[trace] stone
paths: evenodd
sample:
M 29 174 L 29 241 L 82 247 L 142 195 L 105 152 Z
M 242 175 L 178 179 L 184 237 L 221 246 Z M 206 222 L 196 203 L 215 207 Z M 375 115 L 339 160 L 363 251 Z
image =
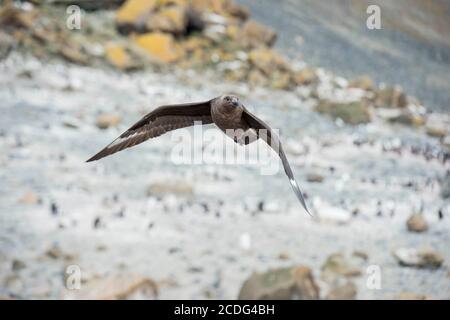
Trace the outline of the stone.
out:
M 180 35 L 185 34 L 187 30 L 188 19 L 187 15 L 186 8 L 182 6 L 171 6 L 160 9 L 158 12 L 153 13 L 148 19 L 146 23 L 146 26 L 148 30 L 153 32 L 157 31 L 170 33 L 176 35 Z
M 180 181 L 175 182 L 157 182 L 152 184 L 147 190 L 147 196 L 162 196 L 166 195 L 171 194 L 179 196 L 190 196 L 194 194 L 194 187 L 190 184 L 186 182 Z
M 360 77 L 349 82 L 348 87 L 352 88 L 356 88 L 368 91 L 373 91 L 375 87 L 375 85 L 372 79 L 367 75 L 364 75 Z
M 367 261 L 369 257 L 367 253 L 363 251 L 359 250 L 356 250 L 351 254 L 355 257 L 357 257 L 365 261 Z
M 316 111 L 320 113 L 326 114 L 330 116 L 334 119 L 340 119 L 346 123 L 354 125 L 367 123 L 371 121 L 371 117 L 367 105 L 362 101 L 357 101 L 346 103 L 340 103 L 332 102 L 325 100 L 321 100 L 316 107 Z
M 96 120 L 96 126 L 101 129 L 106 129 L 112 127 L 116 127 L 121 121 L 121 117 L 117 115 L 113 114 L 105 113 L 99 115 Z
M 86 54 L 82 52 L 81 48 L 77 46 L 62 46 L 59 50 L 60 55 L 66 60 L 69 62 L 82 65 L 87 65 L 89 64 L 89 60 Z
M 405 266 L 427 269 L 435 269 L 440 268 L 444 261 L 442 256 L 438 253 L 433 250 L 429 249 L 405 248 L 399 248 L 393 253 L 400 265 Z
M 405 108 L 408 104 L 408 100 L 406 96 L 401 87 L 396 86 L 394 87 L 388 87 L 380 89 L 376 93 L 374 104 L 376 107 L 383 108 Z
M 145 26 L 148 18 L 152 12 L 157 6 L 158 0 L 126 0 L 116 13 L 116 18 L 115 16 L 116 23 L 120 31 L 127 33 L 132 30 L 139 31 L 141 32 L 145 30 Z
M 335 287 L 330 290 L 326 297 L 327 300 L 353 300 L 356 298 L 357 294 L 357 290 L 355 284 L 349 281 L 344 284 L 345 285 L 337 286 Z
M 150 56 L 158 60 L 166 63 L 170 63 L 174 62 L 180 58 L 182 54 L 181 48 L 175 41 L 173 35 L 156 32 L 154 33 L 149 33 L 139 36 L 135 40 L 137 45 L 144 49 Z
M 415 213 L 410 216 L 407 221 L 407 227 L 409 231 L 414 232 L 418 232 L 418 233 L 427 231 L 428 229 L 428 224 L 423 215 L 418 213 Z
M 245 300 L 264 300 L 268 299 L 285 300 L 292 300 L 296 299 L 303 300 L 319 299 L 319 288 L 316 284 L 311 269 L 305 266 L 298 266 L 296 267 L 280 268 L 261 273 L 254 273 L 246 280 L 241 288 L 238 299 Z
M 267 76 L 270 76 L 276 70 L 281 70 L 285 69 L 286 65 L 285 61 L 284 61 L 283 57 L 276 52 L 270 49 L 266 48 L 257 48 L 259 49 L 254 49 L 249 52 L 248 57 L 248 62 L 253 66 L 262 72 Z
M 278 256 L 279 259 L 282 260 L 288 260 L 290 257 L 288 252 L 280 252 L 280 254 Z
M 265 47 L 271 47 L 276 40 L 277 36 L 276 32 L 272 29 L 261 24 L 253 20 L 249 20 L 245 22 L 242 28 L 241 35 L 240 39 L 243 45 L 250 48 Z
M 20 198 L 19 202 L 23 204 L 30 205 L 35 205 L 35 204 L 39 203 L 40 200 L 37 194 L 32 191 L 28 191 Z
M 321 268 L 323 278 L 331 280 L 337 276 L 350 277 L 356 277 L 362 274 L 361 270 L 357 267 L 350 264 L 341 253 L 336 253 L 330 255 L 327 259 L 324 264 Z
M 131 59 L 129 55 L 124 47 L 119 45 L 113 45 L 106 47 L 105 52 L 106 58 L 109 63 L 119 69 L 123 70 L 132 69 L 134 66 L 131 61 Z
M 153 300 L 157 298 L 158 294 L 158 285 L 154 280 L 142 276 L 134 275 L 128 275 L 121 274 L 104 277 L 106 278 L 95 279 L 82 287 L 80 291 L 74 297 L 75 299 L 88 300 Z
M 313 84 L 318 82 L 319 79 L 314 69 L 310 68 L 305 68 L 294 73 L 293 78 L 295 83 L 300 86 Z
M 432 298 L 428 296 L 405 291 L 403 291 L 398 294 L 395 297 L 396 300 L 429 300 Z
M 324 178 L 324 176 L 320 174 L 316 173 L 311 173 L 307 174 L 306 178 L 308 182 L 319 183 L 323 182 Z
M 422 115 L 415 113 L 410 110 L 406 109 L 399 113 L 399 114 L 389 118 L 388 121 L 392 123 L 398 123 L 414 127 L 419 127 L 425 124 L 425 119 Z
M 432 136 L 430 137 L 442 138 L 446 136 L 449 132 L 447 128 L 446 127 L 441 125 L 437 125 L 427 124 L 426 128 L 425 128 L 427 135 Z
M 11 266 L 13 271 L 18 271 L 24 269 L 26 266 L 25 262 L 22 262 L 24 261 L 18 259 L 14 259 L 12 262 L 12 266 Z

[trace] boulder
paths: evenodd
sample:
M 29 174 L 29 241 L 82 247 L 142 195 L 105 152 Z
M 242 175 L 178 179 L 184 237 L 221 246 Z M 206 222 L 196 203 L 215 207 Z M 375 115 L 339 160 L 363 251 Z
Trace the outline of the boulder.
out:
M 239 294 L 238 299 L 247 300 L 267 300 L 265 299 L 290 300 L 297 299 L 304 300 L 319 299 L 319 288 L 315 282 L 311 271 L 308 267 L 302 266 L 296 267 L 280 268 L 261 273 L 253 273 L 244 283 Z
M 314 69 L 310 68 L 305 68 L 303 69 L 298 71 L 294 73 L 293 78 L 295 83 L 300 86 L 313 84 L 317 82 L 319 79 Z
M 157 298 L 158 294 L 158 287 L 156 282 L 149 278 L 133 275 L 120 275 L 107 276 L 106 278 L 94 279 L 86 285 L 82 286 L 81 290 L 72 298 L 84 300 L 153 300 Z
M 372 79 L 367 75 L 364 75 L 360 77 L 349 82 L 348 87 L 352 88 L 356 88 L 368 91 L 372 91 L 375 87 L 375 85 Z
M 396 300 L 429 300 L 432 299 L 428 296 L 420 294 L 413 293 L 411 292 L 403 291 L 398 294 L 395 297 Z
M 399 114 L 389 118 L 388 121 L 392 123 L 399 123 L 405 125 L 414 127 L 418 127 L 424 125 L 425 121 L 424 117 L 421 115 L 410 110 L 406 109 L 403 109 Z
M 396 86 L 394 87 L 388 87 L 380 89 L 376 93 L 374 104 L 376 107 L 383 108 L 405 108 L 408 104 L 408 100 L 406 95 L 403 91 L 401 87 Z
M 147 196 L 162 196 L 166 195 L 171 194 L 179 196 L 190 196 L 194 194 L 194 186 L 186 182 L 180 181 L 175 182 L 158 182 L 151 184 L 147 190 Z
M 355 284 L 349 281 L 344 284 L 339 286 L 333 287 L 328 293 L 326 297 L 327 300 L 353 300 L 355 299 L 357 294 L 357 290 Z
M 307 174 L 306 178 L 308 182 L 320 183 L 323 182 L 324 178 L 324 176 L 320 174 L 316 173 L 311 173 Z
M 399 248 L 393 253 L 399 264 L 403 266 L 407 266 L 419 268 L 436 269 L 440 267 L 443 263 L 443 257 L 438 253 L 433 250 L 429 249 L 405 248 Z
M 168 63 L 174 62 L 179 59 L 182 53 L 181 48 L 175 41 L 173 35 L 155 32 L 153 33 L 148 33 L 137 37 L 135 41 L 136 41 L 137 45 L 144 49 L 151 57 L 163 62 Z
M 240 39 L 243 45 L 250 48 L 265 47 L 271 47 L 275 42 L 277 37 L 276 32 L 272 29 L 261 24 L 253 20 L 248 20 L 243 26 L 241 31 L 241 35 Z
M 354 125 L 367 123 L 371 121 L 370 113 L 367 106 L 364 101 L 357 101 L 346 103 L 342 103 L 332 102 L 325 100 L 321 100 L 316 107 L 316 111 L 320 113 L 326 114 L 330 116 L 334 119 L 341 118 L 345 123 Z
M 121 32 L 127 33 L 133 30 L 141 32 L 145 30 L 145 26 L 148 18 L 151 14 L 153 10 L 157 7 L 158 0 L 126 0 L 116 13 L 116 17 L 115 17 L 117 26 Z
M 270 49 L 266 48 L 257 48 L 259 49 L 254 49 L 249 52 L 248 57 L 248 62 L 255 68 L 261 71 L 267 76 L 271 76 L 275 70 L 283 70 L 287 69 L 286 64 L 282 56 L 276 52 Z
M 359 276 L 362 274 L 361 270 L 357 267 L 349 263 L 341 253 L 334 253 L 329 256 L 321 268 L 323 278 L 331 280 L 335 278 L 340 276 L 347 277 L 354 277 Z
M 151 15 L 148 19 L 146 23 L 146 28 L 150 31 L 158 31 L 170 33 L 176 35 L 180 35 L 185 34 L 188 22 L 187 13 L 186 8 L 182 6 L 170 6 L 161 9 Z
M 428 224 L 423 215 L 418 213 L 415 213 L 410 216 L 407 221 L 407 227 L 409 231 L 414 232 L 424 232 L 428 230 Z
M 430 123 L 426 125 L 426 132 L 428 136 L 439 138 L 444 138 L 449 132 L 448 128 L 446 126 L 437 124 L 430 124 Z

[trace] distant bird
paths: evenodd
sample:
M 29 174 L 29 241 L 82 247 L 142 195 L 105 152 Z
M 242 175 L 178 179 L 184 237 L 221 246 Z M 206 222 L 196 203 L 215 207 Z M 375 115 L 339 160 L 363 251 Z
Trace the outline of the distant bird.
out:
M 167 132 L 177 129 L 192 126 L 197 121 L 201 121 L 202 124 L 209 124 L 214 123 L 220 129 L 233 139 L 237 143 L 244 145 L 251 143 L 259 138 L 263 139 L 272 149 L 276 151 L 281 159 L 285 172 L 297 197 L 306 211 L 311 215 L 307 207 L 301 191 L 295 179 L 278 137 L 267 124 L 248 111 L 240 101 L 238 97 L 233 95 L 223 95 L 207 101 L 201 102 L 180 104 L 161 106 L 146 115 L 111 143 L 87 161 L 88 162 L 97 160 L 141 143 L 151 138 L 157 137 Z

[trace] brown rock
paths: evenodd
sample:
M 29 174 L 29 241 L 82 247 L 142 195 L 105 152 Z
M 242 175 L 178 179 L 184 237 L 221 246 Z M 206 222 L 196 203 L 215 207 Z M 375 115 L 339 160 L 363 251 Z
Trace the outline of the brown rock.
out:
M 313 69 L 309 68 L 305 68 L 297 72 L 295 72 L 293 77 L 296 84 L 301 86 L 304 85 L 309 85 L 317 82 L 318 81 L 318 77 L 316 73 Z
M 261 24 L 253 20 L 249 20 L 242 26 L 242 32 L 241 36 L 242 44 L 246 46 L 251 48 L 264 47 L 271 47 L 275 42 L 277 37 L 276 32 L 272 29 Z
M 160 33 L 157 32 L 153 33 L 148 33 L 143 35 L 136 38 L 136 43 L 146 51 L 151 57 L 155 58 L 160 61 L 168 63 L 174 62 L 179 59 L 182 53 L 181 48 L 175 41 L 172 35 L 168 34 Z
M 158 286 L 154 280 L 140 276 L 132 275 L 115 275 L 104 278 L 92 280 L 87 286 L 83 286 L 79 293 L 75 297 L 76 299 L 89 300 L 135 300 L 139 299 L 152 300 L 157 298 L 158 294 Z
M 325 177 L 317 173 L 309 173 L 306 178 L 308 182 L 312 182 L 319 183 L 323 182 L 324 178 Z
M 155 183 L 150 186 L 147 191 L 147 196 L 161 196 L 169 194 L 173 194 L 179 196 L 189 196 L 194 194 L 194 187 L 190 184 L 186 182 L 180 181 L 175 182 L 161 182 Z
M 262 273 L 253 273 L 244 283 L 239 294 L 238 299 L 249 300 L 282 299 L 284 300 L 293 299 L 307 300 L 319 298 L 319 289 L 314 280 L 311 270 L 307 267 L 303 266 L 296 267 L 284 268 L 272 270 Z
M 87 65 L 89 62 L 87 55 L 82 52 L 80 47 L 64 46 L 62 46 L 59 51 L 60 54 L 66 61 L 82 65 Z
M 346 123 L 355 125 L 358 124 L 367 123 L 371 121 L 370 113 L 367 106 L 364 101 L 358 101 L 347 103 L 337 103 L 324 100 L 321 100 L 316 107 L 316 111 L 322 113 L 330 115 L 334 119 L 340 118 Z
M 385 108 L 405 108 L 408 104 L 408 100 L 403 90 L 399 87 L 387 87 L 377 91 L 374 104 L 376 107 Z
M 146 22 L 146 26 L 149 31 L 158 31 L 170 33 L 176 35 L 180 35 L 185 33 L 186 31 L 188 21 L 187 17 L 186 8 L 181 6 L 170 6 L 161 9 L 150 16 Z
M 233 16 L 243 21 L 247 20 L 250 16 L 250 10 L 245 6 L 237 4 L 233 1 L 232 0 L 227 11 Z
M 276 52 L 270 49 L 264 48 L 257 48 L 259 49 L 254 49 L 249 52 L 248 56 L 248 60 L 251 65 L 255 67 L 262 72 L 267 76 L 271 76 L 275 70 L 284 70 L 287 68 L 283 57 Z
M 12 262 L 12 270 L 16 271 L 24 269 L 26 266 L 25 262 L 22 262 L 24 261 L 18 259 L 14 259 Z
M 327 293 L 326 299 L 331 300 L 353 300 L 355 299 L 357 294 L 357 290 L 355 284 L 349 281 L 343 285 L 332 288 L 328 294 Z
M 290 257 L 288 252 L 280 252 L 280 254 L 278 256 L 279 259 L 282 260 L 288 260 Z
M 433 250 L 428 249 L 404 248 L 400 248 L 395 250 L 393 254 L 398 261 L 400 265 L 405 266 L 420 268 L 436 269 L 440 267 L 443 263 L 443 257 L 438 253 Z
M 390 123 L 399 123 L 410 126 L 414 127 L 418 127 L 424 125 L 425 121 L 424 117 L 421 115 L 413 112 L 409 110 L 405 109 L 398 115 L 388 119 Z
M 395 299 L 398 300 L 429 300 L 432 299 L 428 296 L 414 293 L 410 292 L 403 291 L 396 295 Z
M 117 115 L 111 114 L 106 114 L 106 113 L 98 116 L 96 122 L 96 126 L 101 129 L 106 129 L 110 127 L 115 127 L 120 123 L 121 119 L 121 117 Z
M 407 221 L 407 227 L 409 231 L 416 232 L 424 232 L 428 230 L 428 224 L 423 215 L 417 213 L 410 216 Z
M 333 278 L 336 276 L 352 277 L 359 276 L 362 274 L 360 269 L 356 267 L 349 264 L 342 254 L 336 253 L 329 256 L 324 264 L 321 269 L 323 277 L 326 278 L 330 276 Z
M 433 137 L 442 138 L 446 136 L 449 132 L 447 128 L 443 126 L 437 126 L 439 125 L 434 126 L 430 125 L 427 125 L 426 129 L 426 133 L 430 136 Z
M 348 86 L 351 88 L 357 88 L 368 91 L 372 91 L 375 87 L 375 85 L 373 81 L 369 76 L 365 75 L 362 76 L 354 80 L 350 81 Z

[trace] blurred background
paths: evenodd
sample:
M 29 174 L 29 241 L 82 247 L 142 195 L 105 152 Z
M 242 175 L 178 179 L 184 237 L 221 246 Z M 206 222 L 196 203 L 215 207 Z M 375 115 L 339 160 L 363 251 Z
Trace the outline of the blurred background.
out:
M 0 298 L 5 299 L 350 299 L 450 299 L 450 175 L 449 171 L 450 125 L 450 1 L 409 1 L 215 0 L 58 0 L 2 1 L 0 8 Z M 170 158 L 174 145 L 170 133 L 92 164 L 85 161 L 144 115 L 159 105 L 204 100 L 226 93 L 238 94 L 246 106 L 274 128 L 281 128 L 281 139 L 294 172 L 315 218 L 308 217 L 293 193 L 284 172 L 265 177 L 255 165 L 174 164 Z M 367 27 L 378 18 L 381 29 Z M 201 141 L 194 142 L 193 149 L 202 150 Z M 368 5 L 376 5 L 375 11 L 367 11 Z

